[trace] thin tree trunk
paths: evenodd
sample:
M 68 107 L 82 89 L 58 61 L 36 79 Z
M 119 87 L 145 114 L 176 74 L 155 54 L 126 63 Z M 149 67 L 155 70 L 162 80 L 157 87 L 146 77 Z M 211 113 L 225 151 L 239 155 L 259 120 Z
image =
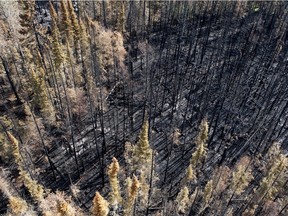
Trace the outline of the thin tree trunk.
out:
M 9 83 L 14 94 L 17 100 L 17 104 L 20 104 L 18 105 L 22 104 L 20 97 L 18 94 L 15 84 L 14 84 L 12 79 L 10 70 L 9 69 L 8 62 L 2 57 L 0 57 L 2 61 L 2 63 L 4 67 L 4 69 L 6 73 Z

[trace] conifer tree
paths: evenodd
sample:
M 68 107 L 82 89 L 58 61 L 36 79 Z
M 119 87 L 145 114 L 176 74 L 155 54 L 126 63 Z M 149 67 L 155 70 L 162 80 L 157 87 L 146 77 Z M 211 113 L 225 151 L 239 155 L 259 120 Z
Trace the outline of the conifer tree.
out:
M 43 199 L 44 194 L 44 190 L 43 186 L 37 183 L 37 181 L 33 180 L 27 172 L 25 166 L 25 165 L 20 153 L 18 141 L 11 133 L 7 132 L 8 137 L 11 145 L 12 145 L 13 149 L 13 154 L 15 161 L 18 166 L 19 173 L 22 180 L 25 186 L 28 190 L 31 196 L 37 201 L 41 202 Z
M 194 169 L 192 165 L 193 164 L 190 164 L 187 169 L 186 172 L 186 177 L 187 181 L 192 181 L 196 180 L 195 170 Z
M 77 214 L 74 208 L 67 202 L 63 199 L 64 200 L 57 200 L 57 210 L 60 216 L 77 216 Z
M 80 31 L 79 37 L 80 51 L 81 57 L 82 71 L 83 69 L 82 77 L 79 71 L 76 76 L 81 77 L 85 79 L 86 77 L 85 83 L 87 86 L 87 90 L 89 93 L 90 97 L 95 94 L 95 96 L 97 91 L 88 91 L 95 87 L 94 79 L 92 74 L 91 63 L 91 53 L 89 43 L 89 37 L 90 37 L 86 27 L 82 20 L 83 19 L 79 19 L 79 33 Z M 90 93 L 94 92 L 93 93 L 93 94 Z M 88 83 L 89 81 L 89 85 Z
M 79 19 L 79 23 L 80 39 L 79 37 L 80 41 L 81 51 L 81 56 L 83 60 L 83 61 L 87 61 L 88 60 L 88 56 L 87 56 L 89 53 L 90 46 L 89 45 L 89 35 L 87 31 L 87 29 L 83 21 L 81 20 L 83 19 Z
M 23 165 L 23 163 L 20 153 L 18 141 L 10 132 L 7 132 L 7 135 L 10 143 L 12 147 L 12 153 L 15 161 L 17 165 L 21 168 Z
M 79 28 L 77 16 L 74 10 L 74 8 L 71 0 L 68 0 L 68 9 L 71 21 L 73 31 L 74 41 L 74 42 L 78 42 L 80 33 L 80 29 Z
M 206 143 L 208 139 L 208 121 L 205 119 L 203 119 L 200 124 L 199 129 L 198 135 L 197 135 L 195 143 L 196 143 L 196 150 L 192 155 L 192 159 L 191 157 L 190 164 L 192 169 L 199 169 L 198 166 L 198 165 L 202 163 L 204 158 L 206 157 L 207 151 L 207 143 Z
M 93 203 L 92 209 L 91 212 L 93 216 L 107 216 L 109 212 L 109 207 L 108 209 L 109 204 L 100 194 L 99 192 L 96 192 L 92 203 Z
M 53 112 L 54 114 L 53 108 L 48 97 L 46 90 L 45 82 L 43 78 L 44 77 L 44 73 L 42 68 L 39 68 L 40 71 L 39 71 L 37 75 L 33 69 L 31 71 L 31 81 L 34 94 L 33 102 L 36 109 L 40 109 L 46 119 L 50 119 L 51 121 L 49 122 L 53 122 L 54 121 Z
M 244 158 L 241 158 L 236 167 L 236 169 L 232 174 L 232 179 L 231 188 L 234 194 L 235 193 L 236 195 L 240 195 L 248 185 L 253 178 L 253 176 L 251 172 L 251 168 L 246 166 L 249 165 L 249 160 L 251 160 L 247 157 L 242 157 Z
M 40 209 L 42 214 L 40 215 L 54 216 L 52 215 L 63 216 L 83 216 L 83 214 L 79 207 L 75 206 L 75 204 L 71 199 L 71 198 L 67 196 L 64 192 L 57 191 L 53 193 L 52 192 L 47 194 L 44 198 L 38 205 Z
M 241 158 L 236 165 L 234 172 L 232 173 L 232 177 L 231 182 L 229 194 L 231 194 L 229 198 L 225 203 L 227 204 L 222 212 L 224 215 L 229 210 L 229 206 L 231 202 L 235 195 L 240 195 L 253 179 L 254 178 L 251 172 L 250 163 L 251 162 L 249 157 L 245 156 Z
M 11 120 L 8 119 L 6 115 L 0 117 L 0 126 L 1 124 L 0 133 L 0 157 L 3 162 L 6 163 L 10 162 L 12 158 L 10 157 L 13 156 L 12 153 L 13 148 L 12 147 L 9 143 L 9 142 L 5 134 L 5 132 L 13 127 L 12 124 Z
M 33 0 L 29 0 L 25 1 L 23 0 L 19 0 L 20 8 L 21 6 L 22 12 L 19 16 L 20 18 L 19 23 L 20 21 L 21 28 L 19 31 L 19 33 L 23 36 L 21 39 L 25 46 L 29 44 L 30 49 L 31 47 L 31 45 L 35 44 L 34 41 L 34 26 L 35 6 L 35 1 Z
M 53 5 L 51 2 L 49 2 L 50 6 L 51 17 L 52 19 L 51 26 L 52 28 L 51 43 L 55 66 L 56 69 L 60 69 L 59 68 L 61 64 L 64 60 L 63 49 L 60 42 L 60 33 L 57 24 L 57 17 L 58 17 Z
M 70 16 L 72 26 L 74 42 L 74 51 L 77 64 L 79 61 L 79 57 L 80 53 L 79 49 L 80 49 L 79 45 L 80 36 L 81 38 L 80 33 L 79 22 L 76 14 L 71 0 L 68 0 L 68 9 Z
M 142 208 L 148 204 L 149 194 L 150 185 L 149 183 L 153 177 L 152 175 L 151 177 L 151 170 L 153 169 L 152 164 L 152 150 L 149 144 L 148 133 L 149 125 L 148 121 L 147 116 L 146 116 L 139 134 L 138 140 L 136 144 L 133 149 L 132 158 L 132 168 L 133 172 L 137 174 L 139 177 L 140 186 L 139 195 L 141 204 L 141 208 Z
M 119 164 L 116 158 L 114 156 L 112 159 L 112 162 L 108 168 L 108 173 L 110 185 L 111 192 L 110 193 L 110 204 L 115 208 L 113 209 L 117 210 L 118 206 L 122 201 L 121 195 L 120 193 L 120 189 L 118 177 L 119 169 Z
M 28 208 L 28 206 L 25 200 L 22 199 L 18 197 L 11 196 L 8 198 L 9 202 L 8 206 L 12 214 L 16 215 L 17 216 L 23 215 L 27 212 Z
M 65 75 L 66 83 L 68 88 L 76 87 L 76 80 L 77 80 L 75 76 L 74 59 L 70 45 L 69 41 L 66 41 L 66 51 L 65 56 L 67 60 L 68 65 L 70 66 L 71 72 L 72 73 L 69 73 L 70 71 L 69 69 L 66 70 L 69 70 L 66 74 L 65 72 L 66 77 Z
M 263 202 L 270 200 L 274 200 L 278 193 L 278 196 L 283 193 L 283 187 L 287 182 L 287 178 L 288 162 L 287 157 L 285 157 L 281 151 L 279 143 L 274 142 L 268 151 L 264 158 L 265 158 L 264 175 L 260 181 L 258 187 L 254 188 L 254 192 L 253 196 L 249 200 L 249 202 L 245 205 L 244 212 L 246 214 L 253 213 L 257 210 L 260 205 L 262 210 Z
M 5 176 L 1 176 L 5 174 L 1 174 L 0 177 L 0 190 L 3 194 L 8 200 L 8 208 L 7 215 L 20 216 L 24 215 L 28 215 L 35 216 L 36 214 L 35 212 L 31 210 L 31 206 L 29 206 L 25 200 L 20 197 L 16 195 L 8 181 L 7 181 Z
M 287 173 L 288 169 L 288 162 L 287 158 L 283 154 L 279 154 L 277 158 L 273 163 L 267 174 L 261 181 L 258 189 L 255 191 L 258 202 L 260 201 L 269 199 L 272 200 L 279 191 L 282 190 L 283 186 L 285 183 L 285 177 Z
M 138 194 L 139 186 L 140 188 L 140 183 L 135 175 L 133 175 L 132 181 L 130 177 L 127 178 L 126 183 L 127 191 L 126 200 L 124 204 L 124 214 L 128 216 L 134 215 L 133 214 L 133 210 L 134 204 Z
M 187 186 L 182 187 L 176 198 L 177 208 L 178 212 L 184 214 L 186 211 L 190 201 L 189 196 L 189 190 Z
M 138 141 L 135 146 L 133 152 L 133 165 L 135 172 L 136 170 L 140 171 L 145 170 L 149 167 L 151 166 L 152 154 L 152 150 L 149 144 L 148 133 L 149 125 L 148 120 L 149 119 L 145 118 L 138 138 Z
M 199 132 L 196 138 L 196 141 L 195 142 L 197 146 L 201 145 L 203 143 L 204 146 L 208 145 L 207 144 L 208 136 L 209 128 L 207 119 L 203 119 L 200 124 L 199 128 Z
M 66 40 L 71 44 L 72 43 L 73 35 L 73 29 L 72 24 L 70 18 L 70 14 L 67 8 L 67 1 L 65 0 L 61 0 L 60 2 L 61 20 L 60 30 L 64 32 L 66 36 Z
M 209 180 L 205 186 L 204 190 L 203 195 L 204 204 L 207 205 L 211 199 L 213 187 L 213 180 L 210 180 L 210 182 Z

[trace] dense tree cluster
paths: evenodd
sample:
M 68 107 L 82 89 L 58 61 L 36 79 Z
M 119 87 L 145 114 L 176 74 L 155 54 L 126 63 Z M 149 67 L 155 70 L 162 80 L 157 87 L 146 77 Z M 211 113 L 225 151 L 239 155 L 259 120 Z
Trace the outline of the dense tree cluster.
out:
M 287 21 L 288 6 L 287 2 L 217 1 L 93 1 L 74 1 L 70 0 L 52 1 L 19 0 L 15 1 L 0 1 L 0 113 L 0 215 L 95 215 L 99 216 L 116 215 L 288 215 L 288 165 L 287 152 L 288 148 L 287 117 L 288 112 L 287 75 L 288 48 Z

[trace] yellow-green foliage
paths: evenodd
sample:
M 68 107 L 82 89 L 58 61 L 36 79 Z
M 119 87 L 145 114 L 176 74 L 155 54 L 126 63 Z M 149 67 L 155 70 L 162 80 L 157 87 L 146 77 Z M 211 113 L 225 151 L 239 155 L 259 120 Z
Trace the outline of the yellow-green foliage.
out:
M 203 119 L 200 124 L 199 129 L 199 130 L 196 140 L 196 144 L 198 147 L 201 143 L 202 144 L 205 146 L 207 145 L 208 135 L 209 128 L 207 119 Z
M 27 172 L 23 170 L 23 167 L 22 170 L 20 172 L 21 179 L 22 179 L 25 186 L 28 190 L 31 196 L 37 201 L 41 201 L 43 199 L 44 193 L 44 189 L 42 185 L 41 185 L 36 181 L 32 179 L 31 178 Z
M 29 86 L 26 84 L 26 89 L 31 89 L 31 92 L 33 92 L 33 100 L 32 102 L 33 106 L 36 110 L 40 110 L 43 117 L 51 123 L 55 122 L 55 118 L 54 109 L 49 98 L 48 94 L 48 90 L 45 84 L 45 73 L 43 67 L 42 68 L 41 56 L 39 52 L 35 53 L 35 58 L 32 53 L 29 49 L 24 49 L 25 57 L 28 64 L 27 65 L 29 69 L 30 73 Z
M 140 202 L 142 206 L 147 204 L 148 202 L 149 185 L 148 180 L 149 182 L 149 174 L 151 174 L 147 172 L 149 172 L 149 169 L 145 170 L 141 170 L 140 173 L 139 181 L 140 185 L 139 195 L 140 199 Z
M 21 27 L 20 31 L 18 32 L 22 35 L 22 39 L 21 37 L 20 40 L 26 47 L 28 44 L 31 49 L 31 45 L 34 45 L 34 31 L 33 33 L 34 28 L 33 26 L 35 10 L 35 1 L 33 0 L 22 0 L 18 2 L 21 9 L 21 12 L 19 16 L 20 20 L 19 20 Z
M 192 155 L 192 157 L 190 163 L 192 166 L 192 168 L 196 168 L 198 165 L 202 163 L 207 154 L 207 143 L 206 143 L 208 139 L 208 129 L 209 131 L 208 123 L 207 119 L 203 119 L 199 127 L 199 131 L 195 141 L 196 145 L 196 150 Z
M 9 143 L 5 134 L 4 129 L 3 130 L 0 126 L 0 156 L 5 163 L 9 162 L 11 160 L 12 152 L 12 147 Z M 0 120 L 3 125 L 6 129 L 12 128 L 12 123 L 8 120 L 6 116 L 2 116 L 4 117 L 0 117 Z
M 133 171 L 136 172 L 139 177 L 140 186 L 139 197 L 141 197 L 140 201 L 142 207 L 146 205 L 148 200 L 149 185 L 148 183 L 150 178 L 152 161 L 152 150 L 150 147 L 148 137 L 148 132 L 149 126 L 148 121 L 145 117 L 138 139 L 138 141 L 134 147 L 132 156 L 133 158 Z
M 79 40 L 80 36 L 79 36 L 80 34 L 78 22 L 77 16 L 75 12 L 73 7 L 72 2 L 71 0 L 68 0 L 68 9 L 71 21 L 73 31 L 74 41 L 75 42 L 77 42 Z
M 75 206 L 70 197 L 66 196 L 63 192 L 56 191 L 56 193 L 49 193 L 39 204 L 39 206 L 43 215 L 52 216 L 83 216 L 83 214 L 80 209 Z
M 58 200 L 57 203 L 57 210 L 60 215 L 58 216 L 78 216 L 73 208 L 64 200 Z
M 63 216 L 67 215 L 68 209 L 68 204 L 67 202 L 59 201 L 57 203 L 57 210 L 60 215 Z
M 110 191 L 111 189 L 110 196 L 110 201 L 111 205 L 113 205 L 118 206 L 119 202 L 120 204 L 122 200 L 120 193 L 120 189 L 118 177 L 119 169 L 120 169 L 119 164 L 116 158 L 114 157 L 113 156 L 112 162 L 108 168 L 108 173 L 110 185 Z
M 187 169 L 186 172 L 186 177 L 187 181 L 192 181 L 196 180 L 196 176 L 194 171 L 192 165 L 190 164 Z
M 248 164 L 249 166 L 249 160 L 251 160 L 247 157 L 242 157 L 244 158 L 241 158 L 236 167 L 236 169 L 232 174 L 232 180 L 231 187 L 234 192 L 235 190 L 235 194 L 238 195 L 240 195 L 249 184 L 252 179 L 253 181 L 253 176 L 249 167 L 247 168 Z
M 213 180 L 209 180 L 211 181 L 208 181 L 204 189 L 203 198 L 205 204 L 209 204 L 208 203 L 211 199 L 213 188 Z
M 280 159 L 283 155 L 280 148 L 280 144 L 276 142 L 275 141 L 269 149 L 266 156 L 265 157 L 267 165 L 266 168 L 267 172 L 269 172 L 271 170 L 275 169 L 275 162 L 279 161 L 279 157 Z
M 31 179 L 24 166 L 24 164 L 20 154 L 18 141 L 17 140 L 12 134 L 8 132 L 7 134 L 13 149 L 13 154 L 15 161 L 18 166 L 20 176 L 25 186 L 26 187 L 33 198 L 38 201 L 42 199 L 43 199 L 44 191 L 44 189 L 42 185 L 38 184 L 36 180 Z
M 60 1 L 61 20 L 60 27 L 61 31 L 64 31 L 66 35 L 67 41 L 71 43 L 73 36 L 72 26 L 70 18 L 70 15 L 67 8 L 67 1 L 63 0 Z
M 109 204 L 100 194 L 99 192 L 96 192 L 93 200 L 92 203 L 93 204 L 91 212 L 93 216 L 107 216 L 109 212 L 109 207 L 108 209 Z
M 177 210 L 182 213 L 185 213 L 188 206 L 190 200 L 189 199 L 189 190 L 187 186 L 184 186 L 180 191 L 177 196 L 176 200 L 177 206 Z
M 18 197 L 11 196 L 8 198 L 9 202 L 8 206 L 11 213 L 16 216 L 24 215 L 28 209 L 28 205 L 27 205 L 26 201 Z
M 89 48 L 89 36 L 87 32 L 87 29 L 81 18 L 79 20 L 79 26 L 80 36 L 80 40 L 82 48 L 82 50 L 85 54 L 86 53 L 88 48 Z
M 65 45 L 66 50 L 65 55 L 66 59 L 69 64 L 70 68 L 66 69 L 69 71 L 65 74 L 67 76 L 65 76 L 67 87 L 71 88 L 76 87 L 80 87 L 83 82 L 82 76 L 77 68 L 73 68 L 75 67 L 74 61 L 75 61 L 72 50 L 70 46 L 70 42 L 68 41 L 66 41 L 66 47 Z
M 3 194 L 8 200 L 8 208 L 7 215 L 16 216 L 22 216 L 27 215 L 32 216 L 36 215 L 34 211 L 32 210 L 30 206 L 28 206 L 27 202 L 20 197 L 16 195 L 15 194 L 14 196 L 15 192 L 9 183 L 6 179 L 5 174 L 6 176 L 5 172 L 1 172 L 3 173 L 0 173 L 0 190 Z
M 201 164 L 202 160 L 206 157 L 207 153 L 207 149 L 204 144 L 205 143 L 201 143 L 197 146 L 196 150 L 192 155 L 192 157 L 190 163 L 194 169 L 195 168 L 197 167 L 197 165 Z
M 287 157 L 281 152 L 280 145 L 279 143 L 273 143 L 265 157 L 266 161 L 266 166 L 264 170 L 264 176 L 260 182 L 258 188 L 253 190 L 255 191 L 254 199 L 254 203 L 258 203 L 263 200 L 265 201 L 274 199 L 276 195 L 282 192 L 284 188 L 283 187 L 286 181 L 287 181 L 288 161 Z
M 44 75 L 43 69 L 36 74 L 34 70 L 31 71 L 31 81 L 34 93 L 34 95 L 33 102 L 35 107 L 41 109 L 42 111 L 48 108 L 46 107 L 49 106 L 49 100 L 47 94 L 45 90 L 45 82 L 43 78 L 43 73 Z
M 128 177 L 126 181 L 127 188 L 127 192 L 126 199 L 124 207 L 124 214 L 128 216 L 132 215 L 133 211 L 133 207 L 138 194 L 138 189 L 139 191 L 140 184 L 136 176 L 134 175 L 132 179 Z
M 259 198 L 264 198 L 265 200 L 269 199 L 273 199 L 278 192 L 283 189 L 283 185 L 284 185 L 287 179 L 288 163 L 288 159 L 283 154 L 279 154 L 277 159 L 276 159 L 271 167 L 268 171 L 267 175 L 261 180 L 260 185 L 256 192 Z
M 134 145 L 133 145 L 129 142 L 125 142 L 125 148 L 124 155 L 125 161 L 128 165 L 128 168 L 132 168 L 130 167 L 133 166 L 133 159 Z M 128 171 L 130 171 L 129 169 Z
M 23 166 L 23 162 L 20 154 L 19 148 L 19 144 L 17 139 L 9 132 L 7 132 L 8 138 L 12 147 L 12 153 L 16 163 L 19 167 L 19 168 Z
M 139 139 L 134 148 L 133 153 L 133 161 L 134 169 L 139 171 L 145 169 L 150 166 L 152 158 L 152 150 L 150 147 L 148 138 L 148 134 L 149 124 L 147 119 L 145 119 L 142 126 L 139 136 Z
M 53 56 L 54 61 L 56 69 L 58 69 L 63 61 L 64 59 L 63 48 L 59 41 L 61 39 L 59 30 L 57 24 L 57 14 L 52 3 L 50 1 L 50 11 L 52 19 L 52 24 L 51 22 L 52 30 L 52 35 L 51 39 Z

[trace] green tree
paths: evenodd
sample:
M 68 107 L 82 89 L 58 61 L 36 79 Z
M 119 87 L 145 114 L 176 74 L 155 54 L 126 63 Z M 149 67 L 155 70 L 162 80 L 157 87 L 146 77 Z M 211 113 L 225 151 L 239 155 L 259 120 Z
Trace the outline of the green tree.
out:
M 58 17 L 53 5 L 51 2 L 49 2 L 50 6 L 50 11 L 52 19 L 51 24 L 52 29 L 51 42 L 53 56 L 54 62 L 56 69 L 60 69 L 59 68 L 63 62 L 65 57 L 64 57 L 62 44 L 59 42 L 60 40 L 61 39 L 59 30 L 57 25 L 57 21 Z
M 72 43 L 73 35 L 73 29 L 70 17 L 70 14 L 67 8 L 67 1 L 63 0 L 61 0 L 60 3 L 61 18 L 60 27 L 61 32 L 63 32 L 65 34 L 66 38 L 70 44 Z

